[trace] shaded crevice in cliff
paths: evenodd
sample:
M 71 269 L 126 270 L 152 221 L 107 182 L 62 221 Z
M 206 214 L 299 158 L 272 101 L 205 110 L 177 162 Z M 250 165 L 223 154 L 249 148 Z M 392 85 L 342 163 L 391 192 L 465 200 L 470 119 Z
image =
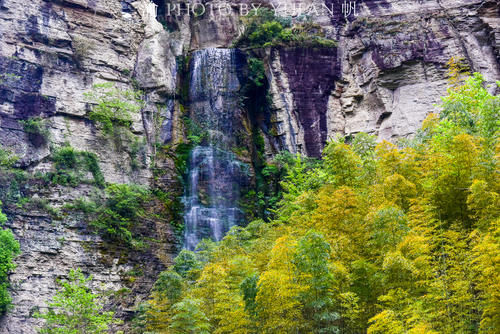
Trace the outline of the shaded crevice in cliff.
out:
M 8 57 L 0 56 L 0 100 L 2 104 L 9 103 L 13 105 L 14 112 L 3 116 L 16 119 L 25 119 L 41 115 L 50 116 L 55 114 L 55 108 L 56 98 L 43 95 L 40 93 L 44 71 L 43 67 L 14 57 Z
M 335 88 L 335 82 L 340 79 L 341 75 L 340 70 L 340 63 L 337 56 L 337 48 L 314 48 L 310 49 L 302 48 L 291 48 L 278 50 L 283 68 L 287 75 L 291 91 L 294 97 L 295 109 L 304 132 L 305 153 L 312 157 L 320 157 L 322 150 L 328 139 L 328 129 L 327 122 L 328 102 L 332 92 Z

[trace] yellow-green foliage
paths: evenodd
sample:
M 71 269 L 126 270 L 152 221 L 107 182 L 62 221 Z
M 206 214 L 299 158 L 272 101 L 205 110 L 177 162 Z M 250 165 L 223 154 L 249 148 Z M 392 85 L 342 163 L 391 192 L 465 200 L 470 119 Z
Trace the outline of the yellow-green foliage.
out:
M 11 152 L 7 149 L 4 149 L 2 145 L 0 145 L 0 169 L 4 169 L 11 168 L 19 159 L 20 158 L 16 156 Z
M 485 89 L 481 75 L 476 74 L 458 86 L 454 86 L 443 100 L 441 117 L 430 115 L 414 139 L 399 145 L 383 142 L 376 145 L 374 138 L 361 134 L 349 145 L 340 140 L 329 142 L 320 165 L 306 169 L 301 157 L 296 158 L 282 184 L 285 193 L 275 220 L 268 223 L 256 220 L 244 228 L 236 227 L 218 244 L 203 242 L 198 253 L 183 252 L 174 267 L 183 276 L 182 293 L 166 303 L 156 294 L 152 295 L 149 331 L 166 333 L 238 333 L 500 333 L 500 232 L 499 169 L 500 145 L 498 141 L 499 97 L 490 95 Z

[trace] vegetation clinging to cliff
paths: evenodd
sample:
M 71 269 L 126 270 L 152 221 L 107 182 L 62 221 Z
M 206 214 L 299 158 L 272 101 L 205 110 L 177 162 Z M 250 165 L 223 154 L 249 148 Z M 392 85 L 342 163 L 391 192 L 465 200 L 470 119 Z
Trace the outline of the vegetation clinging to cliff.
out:
M 86 333 L 92 333 L 96 334 L 109 332 L 109 328 L 113 323 L 114 312 L 104 312 L 102 303 L 101 296 L 92 292 L 89 287 L 92 277 L 85 278 L 80 269 L 69 271 L 68 281 L 58 280 L 60 287 L 56 294 L 48 305 L 49 309 L 46 313 L 42 313 L 36 314 L 37 317 L 45 320 L 44 326 L 39 329 L 39 333 L 47 334 Z
M 144 103 L 141 99 L 142 92 L 133 90 L 125 90 L 117 88 L 113 83 L 94 84 L 92 91 L 88 92 L 84 94 L 87 100 L 91 105 L 91 110 L 89 118 L 101 125 L 104 133 L 108 135 L 118 135 L 118 129 L 122 127 L 130 128 L 133 119 L 132 114 L 140 112 Z
M 149 191 L 140 186 L 121 184 L 111 184 L 106 189 L 106 198 L 103 205 L 99 206 L 96 210 L 98 217 L 89 224 L 96 229 L 101 235 L 109 240 L 121 242 L 132 245 L 137 245 L 138 240 L 134 240 L 131 230 L 138 223 L 141 216 L 144 215 L 144 205 L 147 201 L 150 195 Z
M 15 269 L 16 265 L 13 261 L 16 256 L 20 253 L 20 246 L 18 241 L 14 237 L 11 230 L 7 229 L 0 229 L 0 314 L 2 314 L 9 310 L 11 306 L 11 298 L 8 289 L 10 285 L 8 276 L 11 271 Z M 7 217 L 1 211 L 2 203 L 0 200 L 0 227 L 7 221 Z
M 325 32 L 320 25 L 308 21 L 292 24 L 291 18 L 276 16 L 273 10 L 263 8 L 251 12 L 251 14 L 244 18 L 245 31 L 234 44 L 237 47 L 254 49 L 254 48 L 277 47 L 337 47 L 336 41 L 326 38 Z
M 23 126 L 23 130 L 27 133 L 29 139 L 32 144 L 38 147 L 44 145 L 48 143 L 50 134 L 45 122 L 42 118 L 38 117 L 33 117 L 35 118 L 30 118 L 26 120 L 20 120 L 19 123 Z
M 54 163 L 55 171 L 48 174 L 46 177 L 56 184 L 76 186 L 86 179 L 86 173 L 92 173 L 94 184 L 100 187 L 104 187 L 104 178 L 100 169 L 97 157 L 94 153 L 83 151 L 79 151 L 68 145 L 62 147 L 55 150 L 52 155 L 51 158 Z

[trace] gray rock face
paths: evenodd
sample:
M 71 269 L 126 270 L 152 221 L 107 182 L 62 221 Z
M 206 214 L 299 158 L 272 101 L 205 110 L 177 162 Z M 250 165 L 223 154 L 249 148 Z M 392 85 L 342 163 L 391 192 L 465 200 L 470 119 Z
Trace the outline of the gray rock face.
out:
M 311 119 L 310 124 L 325 124 L 320 115 L 326 115 L 327 123 L 326 129 L 313 130 L 321 139 L 319 152 L 326 142 L 324 132 L 330 138 L 337 134 L 348 136 L 363 132 L 375 134 L 381 140 L 392 140 L 413 135 L 429 112 L 438 112 L 439 97 L 446 93 L 446 64 L 451 57 L 463 58 L 470 66 L 471 70 L 482 72 L 490 85 L 500 78 L 500 67 L 498 59 L 498 33 L 500 28 L 499 5 L 494 1 L 386 1 L 367 0 L 357 7 L 358 15 L 355 19 L 351 16 L 346 20 L 337 11 L 326 26 L 339 41 L 338 50 L 332 50 L 331 54 L 339 65 L 341 73 L 337 76 L 335 89 L 327 90 L 329 97 L 328 105 L 315 110 L 316 117 L 311 115 L 313 109 L 299 97 L 326 93 L 320 84 L 323 73 L 312 79 L 307 79 L 311 74 L 311 66 L 294 66 L 293 77 L 301 79 L 291 80 L 282 60 L 269 57 L 269 78 L 281 143 L 289 150 L 317 155 L 318 149 L 313 152 L 303 148 L 309 145 L 318 145 L 318 138 L 314 139 L 306 133 L 311 127 L 302 125 L 299 119 L 306 117 Z M 337 9 L 335 1 L 326 1 L 327 5 Z M 281 59 L 289 50 L 280 50 Z M 319 65 L 322 58 L 314 58 Z M 319 21 L 325 25 L 322 15 Z M 312 87 L 310 80 L 317 86 Z M 328 72 L 328 66 L 322 66 Z
M 52 148 L 68 143 L 78 149 L 95 153 L 107 182 L 161 186 L 167 192 L 178 186 L 173 160 L 157 155 L 157 144 L 173 145 L 183 139 L 182 66 L 189 52 L 210 47 L 230 47 L 243 29 L 239 16 L 240 9 L 233 1 L 217 1 L 231 13 L 220 17 L 185 15 L 177 17 L 167 16 L 167 1 L 158 0 L 158 22 L 154 4 L 148 0 L 0 0 L 0 143 L 20 156 L 19 166 L 32 173 L 54 170 L 49 158 Z M 277 133 L 267 137 L 268 156 L 280 148 L 319 157 L 326 142 L 337 134 L 348 136 L 364 131 L 377 135 L 380 140 L 411 136 L 446 91 L 446 63 L 452 56 L 464 58 L 473 71 L 481 71 L 490 84 L 500 79 L 500 7 L 496 0 L 358 0 L 357 16 L 343 17 L 340 0 L 241 0 L 242 4 L 259 3 L 265 6 L 313 5 L 320 10 L 312 15 L 330 37 L 338 40 L 338 47 L 330 49 L 269 49 L 259 51 L 264 56 L 271 100 L 272 115 L 268 115 Z M 11 276 L 14 309 L 0 320 L 0 333 L 35 333 L 38 321 L 31 318 L 31 313 L 55 294 L 55 279 L 63 276 L 72 268 L 81 267 L 86 273 L 95 275 L 95 288 L 116 290 L 131 289 L 125 298 L 111 298 L 109 304 L 117 307 L 120 318 L 129 319 L 135 306 L 146 298 L 157 274 L 169 264 L 174 251 L 171 227 L 163 222 L 150 222 L 144 226 L 144 234 L 159 241 L 146 252 L 123 255 L 117 250 L 112 252 L 103 241 L 88 230 L 84 218 L 76 215 L 54 220 L 44 212 L 23 211 L 11 206 L 3 209 L 10 215 L 8 224 L 20 241 L 23 254 L 16 260 L 18 267 Z M 84 95 L 94 84 L 109 81 L 124 89 L 142 88 L 146 104 L 141 113 L 133 115 L 132 137 L 125 139 L 121 151 L 88 117 L 89 107 Z M 48 192 L 40 190 L 32 195 L 44 198 L 57 207 L 91 193 L 87 185 L 82 185 L 74 189 L 56 187 Z M 26 133 L 19 121 L 33 117 L 42 117 L 50 133 L 50 143 L 37 142 Z M 123 274 L 139 266 L 145 271 L 139 282 L 129 285 Z M 132 142 L 141 142 L 141 162 L 138 168 L 132 168 Z M 170 5 L 200 2 L 175 0 Z M 208 6 L 216 1 L 203 1 Z
M 96 153 L 106 181 L 113 183 L 136 183 L 148 186 L 152 184 L 153 171 L 150 166 L 157 137 L 173 140 L 176 133 L 172 124 L 162 127 L 162 122 L 174 122 L 173 107 L 168 105 L 168 96 L 175 95 L 177 45 L 155 18 L 154 9 L 149 2 L 115 1 L 83 1 L 79 0 L 41 1 L 6 0 L 0 3 L 0 144 L 20 157 L 19 166 L 31 172 L 45 172 L 54 169 L 48 159 L 51 149 L 68 143 L 76 149 Z M 169 225 L 161 221 L 145 222 L 142 235 L 157 240 L 147 251 L 139 252 L 113 248 L 88 229 L 85 217 L 73 214 L 61 219 L 54 219 L 43 210 L 31 209 L 24 210 L 6 204 L 3 211 L 10 217 L 6 227 L 11 228 L 21 244 L 22 255 L 16 259 L 17 268 L 11 276 L 14 309 L 0 319 L 0 333 L 35 333 L 40 321 L 32 318 L 34 311 L 44 308 L 56 290 L 56 279 L 64 278 L 71 268 L 81 268 L 84 273 L 94 275 L 94 289 L 111 292 L 107 307 L 116 307 L 118 317 L 129 320 L 135 307 L 146 298 L 159 272 L 169 265 L 175 246 L 175 238 Z M 123 138 L 123 148 L 119 150 L 113 140 L 105 136 L 88 118 L 88 106 L 83 94 L 91 90 L 92 84 L 113 81 L 119 88 L 130 89 L 137 84 L 146 89 L 144 100 L 148 103 L 141 114 L 133 114 L 132 137 Z M 33 190 L 32 197 L 45 200 L 52 206 L 58 208 L 79 198 L 90 196 L 94 190 L 84 184 L 75 188 L 61 187 Z M 20 120 L 41 116 L 50 134 L 49 143 L 36 145 L 23 130 Z M 131 144 L 135 141 L 139 142 L 139 167 L 132 168 Z M 139 269 L 144 274 L 133 283 L 127 273 Z M 8 188 L 10 180 L 2 180 L 1 190 Z M 168 168 L 170 162 L 162 162 L 163 168 Z
M 438 109 L 433 105 L 439 103 L 439 97 L 446 92 L 446 62 L 452 57 L 462 57 L 471 65 L 471 70 L 483 72 L 489 84 L 499 77 L 499 64 L 494 58 L 495 45 L 489 44 L 486 35 L 488 31 L 481 16 L 481 3 L 477 1 L 427 1 L 422 3 L 412 2 L 405 4 L 401 2 L 392 3 L 385 9 L 372 9 L 364 10 L 358 19 L 347 26 L 341 43 L 345 45 L 342 62 L 343 66 L 344 92 L 340 98 L 341 109 L 345 116 L 345 124 L 344 133 L 347 135 L 361 131 L 372 132 L 378 135 L 380 139 L 387 139 L 408 136 L 416 131 L 427 114 Z M 375 15 L 379 10 L 380 16 Z

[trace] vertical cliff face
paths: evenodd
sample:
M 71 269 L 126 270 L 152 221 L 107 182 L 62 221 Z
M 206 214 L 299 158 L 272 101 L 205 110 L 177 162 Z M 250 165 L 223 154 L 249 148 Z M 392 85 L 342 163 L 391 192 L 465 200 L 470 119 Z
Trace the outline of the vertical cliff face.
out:
M 498 6 L 491 2 L 467 1 L 438 1 L 390 3 L 386 8 L 369 9 L 363 12 L 362 17 L 346 26 L 344 40 L 345 50 L 343 54 L 343 77 L 345 81 L 338 112 L 343 113 L 345 123 L 344 132 L 348 134 L 360 131 L 376 132 L 382 140 L 411 135 L 419 126 L 424 117 L 430 112 L 438 110 L 433 106 L 446 91 L 446 62 L 452 57 L 462 57 L 470 66 L 472 71 L 482 72 L 490 84 L 499 76 L 499 66 L 494 54 L 498 45 L 489 38 L 492 29 L 498 29 L 498 20 L 490 26 L 483 7 L 494 7 L 498 18 Z
M 56 148 L 68 144 L 79 150 L 95 153 L 106 182 L 136 184 L 160 189 L 174 197 L 182 195 L 175 159 L 168 150 L 186 139 L 186 125 L 182 121 L 188 105 L 181 83 L 188 81 L 182 64 L 189 63 L 188 55 L 201 49 L 230 47 L 242 30 L 238 6 L 230 1 L 217 3 L 230 5 L 229 14 L 214 19 L 208 14 L 198 17 L 192 15 L 166 16 L 167 3 L 178 5 L 187 1 L 154 1 L 158 6 L 158 17 L 154 4 L 148 0 L 67 0 L 45 1 L 0 0 L 0 143 L 19 157 L 16 168 L 32 176 L 55 171 L 51 156 Z M 272 127 L 259 129 L 265 136 L 268 157 L 281 148 L 319 157 L 326 142 L 335 135 L 349 136 L 364 131 L 389 140 L 412 135 L 427 114 L 436 110 L 435 104 L 446 90 L 446 62 L 452 57 L 462 57 L 473 71 L 481 71 L 490 84 L 500 78 L 500 29 L 499 6 L 496 0 L 358 0 L 357 16 L 344 17 L 340 0 L 262 0 L 253 2 L 272 8 L 292 4 L 315 5 L 319 10 L 311 15 L 338 44 L 335 48 L 278 48 L 259 50 L 265 64 L 270 96 L 269 121 Z M 22 255 L 16 260 L 18 267 L 11 277 L 14 309 L 0 320 L 0 333 L 34 333 L 38 322 L 30 316 L 55 293 L 56 279 L 64 276 L 70 268 L 81 267 L 86 273 L 95 275 L 95 286 L 121 292 L 109 299 L 108 306 L 116 306 L 120 318 L 129 319 L 137 305 L 145 299 L 158 273 L 171 263 L 175 240 L 170 223 L 160 220 L 145 221 L 139 233 L 153 241 L 145 251 L 130 251 L 112 247 L 92 231 L 83 215 L 71 213 L 55 217 L 42 207 L 16 205 L 24 198 L 42 199 L 57 210 L 81 197 L 89 198 L 95 190 L 89 183 L 76 186 L 45 185 L 35 178 L 22 182 L 14 197 L 4 201 L 3 211 L 10 217 L 7 225 L 21 242 Z M 121 89 L 143 89 L 145 105 L 141 112 L 133 115 L 130 137 L 124 138 L 120 148 L 89 119 L 89 105 L 84 95 L 96 83 L 112 81 Z M 238 160 L 251 164 L 250 129 L 245 111 L 234 105 L 232 119 L 224 119 L 224 135 L 233 130 L 238 139 L 235 145 L 248 149 Z M 40 116 L 49 134 L 48 138 L 27 131 L 21 121 Z M 1 174 L 0 194 L 12 194 L 12 174 Z M 216 168 L 225 173 L 234 159 L 223 158 Z M 144 272 L 133 281 L 128 274 L 140 266 Z M 203 200 L 203 192 L 210 186 L 197 187 L 199 205 Z M 237 183 L 252 183 L 242 177 Z M 223 90 L 235 82 L 225 82 Z M 202 176 L 214 171 L 206 169 Z
M 320 157 L 324 144 L 328 138 L 328 104 L 331 95 L 334 91 L 336 82 L 340 79 L 340 62 L 338 61 L 337 48 L 318 48 L 314 49 L 298 48 L 280 50 L 278 53 L 282 71 L 276 71 L 275 76 L 286 75 L 289 87 L 297 114 L 299 128 L 304 141 L 296 146 L 298 151 L 314 157 Z
M 500 77 L 498 36 L 500 29 L 498 4 L 492 1 L 392 1 L 371 0 L 358 2 L 356 18 L 352 15 L 346 18 L 341 12 L 340 1 L 324 1 L 328 8 L 334 8 L 333 15 L 324 9 L 318 21 L 339 41 L 338 48 L 330 50 L 326 57 L 331 57 L 330 66 L 324 64 L 320 73 L 315 73 L 307 62 L 321 63 L 325 56 L 316 57 L 317 62 L 301 59 L 299 50 L 295 59 L 294 71 L 288 71 L 285 61 L 290 50 L 279 50 L 272 53 L 268 59 L 272 95 L 280 141 L 290 150 L 316 155 L 318 148 L 312 151 L 306 147 L 319 143 L 319 152 L 327 140 L 336 134 L 348 136 L 361 132 L 373 133 L 380 139 L 390 140 L 411 135 L 416 131 L 427 114 L 438 111 L 435 106 L 446 91 L 446 63 L 452 57 L 462 58 L 469 64 L 471 71 L 481 71 L 491 85 Z M 328 103 L 320 108 L 321 99 L 315 101 L 316 107 L 304 103 L 303 97 L 313 94 L 328 96 Z M 335 64 L 340 71 L 332 76 L 334 83 L 321 84 Z M 314 114 L 312 125 L 316 139 L 306 132 L 311 131 L 310 122 L 303 124 L 304 117 L 310 118 Z M 326 115 L 326 128 L 321 129 L 321 114 Z M 335 89 L 327 89 L 329 85 Z M 331 19 L 325 23 L 327 17 Z
M 7 0 L 0 3 L 0 145 L 19 157 L 15 173 L 1 170 L 0 185 L 4 211 L 9 217 L 6 227 L 11 228 L 21 244 L 22 255 L 16 259 L 17 269 L 10 277 L 14 309 L 0 319 L 0 333 L 35 333 L 39 321 L 32 318 L 35 311 L 43 308 L 56 291 L 56 280 L 65 277 L 71 268 L 81 268 L 84 273 L 94 275 L 94 288 L 111 292 L 107 306 L 116 308 L 120 318 L 130 319 L 136 306 L 148 296 L 150 288 L 159 273 L 170 263 L 176 241 L 169 223 L 160 220 L 144 222 L 136 232 L 149 240 L 144 250 L 136 250 L 107 242 L 90 229 L 85 215 L 62 208 L 81 198 L 91 198 L 99 189 L 85 182 L 74 186 L 48 183 L 36 176 L 56 172 L 51 156 L 58 147 L 69 145 L 78 150 L 95 153 L 106 182 L 136 184 L 152 187 L 155 182 L 167 191 L 179 191 L 175 173 L 154 174 L 153 166 L 166 171 L 173 168 L 173 163 L 155 156 L 156 142 L 173 142 L 177 137 L 175 106 L 171 101 L 176 89 L 176 47 L 157 19 L 149 2 L 117 1 L 25 1 Z M 141 113 L 133 114 L 130 136 L 122 138 L 120 147 L 89 120 L 89 105 L 83 94 L 91 90 L 94 83 L 113 81 L 120 89 L 133 89 L 138 86 L 144 90 L 146 104 Z M 44 134 L 28 133 L 22 122 L 39 116 Z M 150 203 L 148 210 L 155 210 L 155 203 Z M 139 272 L 138 278 L 129 274 Z M 26 177 L 16 178 L 22 172 Z

